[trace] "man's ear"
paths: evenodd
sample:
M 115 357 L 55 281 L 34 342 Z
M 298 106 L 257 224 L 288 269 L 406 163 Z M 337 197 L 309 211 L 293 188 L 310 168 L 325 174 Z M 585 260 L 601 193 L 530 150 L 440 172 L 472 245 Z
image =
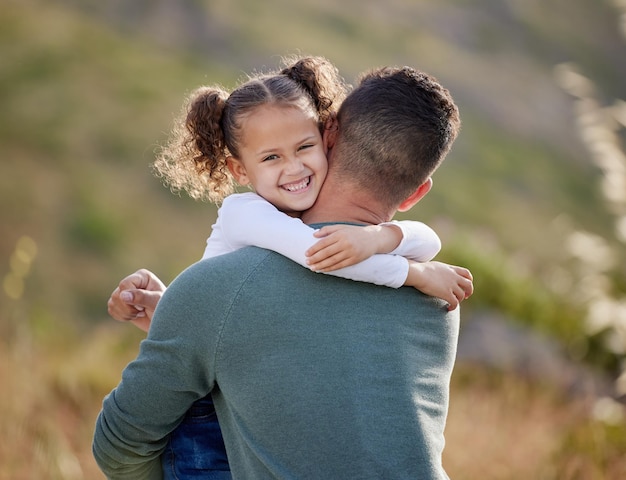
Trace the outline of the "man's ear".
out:
M 430 176 L 424 183 L 419 186 L 417 190 L 411 194 L 408 198 L 403 201 L 398 208 L 398 211 L 405 212 L 409 210 L 416 204 L 431 190 L 433 183 L 432 179 Z
M 327 120 L 324 126 L 323 136 L 323 140 L 324 148 L 326 153 L 334 147 L 336 140 L 338 129 L 338 122 L 335 114 L 331 114 L 331 115 Z
M 248 178 L 246 169 L 241 161 L 229 155 L 226 160 L 227 167 L 239 185 L 248 185 L 250 182 L 249 178 Z

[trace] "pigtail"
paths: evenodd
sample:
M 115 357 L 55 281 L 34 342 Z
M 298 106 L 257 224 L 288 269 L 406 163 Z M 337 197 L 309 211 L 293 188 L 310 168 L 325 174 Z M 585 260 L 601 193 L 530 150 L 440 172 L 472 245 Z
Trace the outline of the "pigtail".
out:
M 221 124 L 221 120 L 228 96 L 226 92 L 217 89 L 206 87 L 202 87 L 195 92 L 195 96 L 191 99 L 185 125 L 189 135 L 189 140 L 197 152 L 193 159 L 199 174 L 206 172 L 210 174 L 217 169 L 225 156 L 225 146 L 224 135 Z
M 300 85 L 309 95 L 313 101 L 319 117 L 320 123 L 323 125 L 330 116 L 336 114 L 342 101 L 346 98 L 347 86 L 335 66 L 323 57 L 304 57 L 290 61 L 292 63 L 279 72 Z
M 168 144 L 159 151 L 153 166 L 155 171 L 173 191 L 183 190 L 194 199 L 206 200 L 218 203 L 233 190 L 233 180 L 226 166 L 226 159 L 228 152 L 222 127 L 222 119 L 229 93 L 217 87 L 200 87 L 190 95 L 180 116 L 176 121 Z

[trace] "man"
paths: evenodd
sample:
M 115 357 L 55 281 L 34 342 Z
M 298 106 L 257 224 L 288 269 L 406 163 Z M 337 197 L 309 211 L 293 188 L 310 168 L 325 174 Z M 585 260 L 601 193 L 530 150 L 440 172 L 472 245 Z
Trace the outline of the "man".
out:
M 426 478 L 447 478 L 441 463 L 450 379 L 455 357 L 459 323 L 458 309 L 448 313 L 445 302 L 407 288 L 393 289 L 315 274 L 270 251 L 251 247 L 194 264 L 179 276 L 163 295 L 138 358 L 125 369 L 121 384 L 105 399 L 94 437 L 94 454 L 103 471 L 113 478 L 161 478 L 159 456 L 168 438 L 192 403 L 211 392 L 223 432 L 233 478 Z M 330 171 L 315 205 L 302 217 L 306 223 L 337 222 L 376 224 L 390 220 L 397 210 L 408 210 L 431 189 L 431 175 L 447 153 L 459 129 L 458 111 L 448 92 L 429 76 L 406 67 L 399 69 L 386 68 L 368 73 L 344 102 L 338 114 L 338 130 L 327 132 Z

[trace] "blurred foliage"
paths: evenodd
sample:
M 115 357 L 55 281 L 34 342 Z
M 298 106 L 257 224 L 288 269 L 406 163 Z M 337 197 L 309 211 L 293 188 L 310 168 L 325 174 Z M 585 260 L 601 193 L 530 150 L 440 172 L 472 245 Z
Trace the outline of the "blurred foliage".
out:
M 168 284 L 183 268 L 200 258 L 216 212 L 215 207 L 172 195 L 150 173 L 154 148 L 163 142 L 187 92 L 201 84 L 218 83 L 230 88 L 246 73 L 278 66 L 278 56 L 297 52 L 323 55 L 333 61 L 351 84 L 358 73 L 382 64 L 409 64 L 433 73 L 451 90 L 461 110 L 464 128 L 446 162 L 435 175 L 435 188 L 414 210 L 397 216 L 431 223 L 445 242 L 439 260 L 468 266 L 474 274 L 476 294 L 462 305 L 466 319 L 485 308 L 559 339 L 574 360 L 585 360 L 614 374 L 624 357 L 606 348 L 605 332 L 586 333 L 586 299 L 576 286 L 584 280 L 567 247 L 567 238 L 579 229 L 599 235 L 616 254 L 607 276 L 614 297 L 626 296 L 626 251 L 615 236 L 613 213 L 603 201 L 600 169 L 592 163 L 576 125 L 576 106 L 554 80 L 554 65 L 574 61 L 584 72 L 592 72 L 600 104 L 626 97 L 626 66 L 615 8 L 610 1 L 479 0 L 356 2 L 266 0 L 167 1 L 163 0 L 4 0 L 0 13 L 0 272 L 3 282 L 0 304 L 1 384 L 17 398 L 0 404 L 19 424 L 0 418 L 0 464 L 6 463 L 3 451 L 32 453 L 33 466 L 57 462 L 49 478 L 82 478 L 91 478 L 83 458 L 73 458 L 74 446 L 89 434 L 84 418 L 93 415 L 102 394 L 113 385 L 125 361 L 132 357 L 138 333 L 107 330 L 106 300 L 120 278 L 140 267 L 149 267 Z M 574 478 L 592 478 L 610 463 L 620 465 L 617 452 L 623 449 L 623 439 L 614 428 L 591 420 L 568 426 L 567 440 L 552 461 Z M 54 420 L 31 423 L 29 414 L 40 411 L 38 419 L 58 411 L 67 423 L 83 423 L 82 432 L 54 434 Z M 14 260 L 28 250 L 28 268 Z M 14 450 L 1 438 L 16 438 Z
M 565 438 L 559 451 L 555 453 L 554 464 L 555 471 L 559 472 L 559 479 L 594 479 L 601 480 L 609 478 L 621 478 L 626 472 L 626 459 L 624 455 L 626 448 L 626 431 L 621 424 L 608 424 L 602 421 L 587 419 L 572 426 L 565 431 Z
M 444 454 L 444 463 L 450 478 L 471 480 L 476 479 L 504 480 L 519 479 L 572 480 L 576 479 L 595 480 L 622 479 L 626 473 L 624 452 L 626 433 L 622 421 L 609 422 L 595 418 L 590 413 L 598 408 L 587 399 L 565 395 L 555 386 L 506 372 L 489 370 L 475 365 L 462 364 L 457 367 L 453 376 L 451 401 Z
M 614 377 L 619 375 L 623 357 L 607 350 L 603 331 L 590 336 L 585 322 L 587 307 L 582 299 L 555 291 L 550 285 L 550 268 L 536 268 L 530 272 L 525 257 L 518 258 L 486 240 L 477 242 L 480 237 L 464 237 L 456 236 L 444 248 L 440 257 L 448 263 L 471 266 L 476 294 L 471 300 L 462 305 L 465 318 L 478 314 L 482 310 L 493 310 L 505 313 L 508 318 L 559 341 L 572 360 L 578 361 L 582 360 L 608 373 Z
M 435 189 L 409 216 L 435 222 L 443 215 L 465 233 L 484 228 L 497 237 L 505 256 L 523 249 L 530 263 L 552 262 L 558 257 L 562 239 L 546 234 L 552 220 L 564 212 L 589 229 L 609 235 L 610 223 L 593 182 L 594 170 L 579 152 L 572 156 L 573 134 L 555 125 L 548 130 L 520 122 L 531 114 L 538 125 L 544 121 L 516 98 L 527 88 L 554 88 L 549 99 L 556 111 L 568 106 L 556 87 L 537 87 L 536 82 L 545 82 L 556 54 L 528 58 L 527 43 L 540 30 L 546 45 L 573 53 L 560 37 L 549 38 L 534 7 L 505 10 L 483 1 L 486 12 L 501 20 L 523 40 L 520 44 L 508 40 L 493 51 L 486 47 L 504 39 L 503 25 L 479 16 L 461 2 L 415 8 L 397 0 L 384 7 L 367 2 L 359 19 L 351 15 L 355 5 L 330 2 L 287 4 L 277 0 L 260 6 L 252 2 L 138 2 L 7 1 L 0 19 L 0 96 L 4 105 L 0 120 L 0 147 L 5 160 L 0 167 L 0 198 L 4 206 L 0 245 L 0 256 L 7 258 L 18 236 L 28 233 L 42 250 L 23 296 L 28 305 L 47 306 L 53 321 L 69 318 L 94 321 L 105 317 L 105 299 L 121 275 L 146 265 L 169 281 L 184 267 L 198 258 L 215 214 L 214 207 L 171 196 L 148 171 L 154 147 L 163 141 L 186 92 L 205 82 L 233 85 L 243 72 L 277 66 L 279 55 L 297 50 L 329 56 L 351 82 L 356 73 L 383 63 L 412 63 L 431 71 L 453 90 L 462 111 L 464 130 L 448 159 L 435 176 Z M 501 101 L 511 106 L 502 110 L 494 101 L 500 85 L 482 104 L 477 102 L 496 76 L 503 52 L 527 65 L 526 76 L 508 86 Z M 594 43 L 608 85 L 620 71 L 611 68 L 611 41 Z M 460 49 L 477 64 L 471 75 L 457 73 L 468 64 L 455 64 Z M 500 289 L 480 287 L 473 302 L 489 302 Z M 524 315 L 512 302 L 523 302 L 529 295 L 518 295 L 506 307 Z M 592 9 L 598 26 L 609 9 Z M 95 301 L 85 303 L 85 285 L 89 285 Z M 100 291 L 102 307 L 98 316 L 96 294 Z M 566 123 L 570 113 L 565 110 L 560 118 Z M 281 35 L 266 34 L 279 26 Z M 293 38 L 285 47 L 284 38 Z
M 328 2 L 285 4 L 278 0 L 260 6 L 252 2 L 138 2 L 27 1 L 8 1 L 0 18 L 0 96 L 4 106 L 0 119 L 0 149 L 5 160 L 0 167 L 0 199 L 4 205 L 0 239 L 0 256 L 6 259 L 20 235 L 28 234 L 41 251 L 23 288 L 24 307 L 53 323 L 66 322 L 77 327 L 106 318 L 105 301 L 121 276 L 146 265 L 169 282 L 183 268 L 200 257 L 216 208 L 170 195 L 149 172 L 154 147 L 163 142 L 185 94 L 203 82 L 231 86 L 246 72 L 277 66 L 278 56 L 296 50 L 329 56 L 349 80 L 358 72 L 383 63 L 414 63 L 433 72 L 454 92 L 464 120 L 463 132 L 448 159 L 435 175 L 435 188 L 415 210 L 397 217 L 456 225 L 453 235 L 441 230 L 445 247 L 441 260 L 470 266 L 476 279 L 476 294 L 468 304 L 498 309 L 508 316 L 555 336 L 596 362 L 613 370 L 618 358 L 605 355 L 601 343 L 584 335 L 584 308 L 545 280 L 555 268 L 570 269 L 562 247 L 568 232 L 555 229 L 554 222 L 568 222 L 572 231 L 582 227 L 612 240 L 611 214 L 603 204 L 598 183 L 589 180 L 600 174 L 575 145 L 571 105 L 551 79 L 553 62 L 570 58 L 596 71 L 600 86 L 612 91 L 615 78 L 626 78 L 626 70 L 612 62 L 617 35 L 607 27 L 609 4 L 589 9 L 578 3 L 567 11 L 573 20 L 583 18 L 603 34 L 601 40 L 573 40 L 576 25 L 557 24 L 552 35 L 533 4 L 498 7 L 484 0 L 484 19 L 462 2 L 416 8 L 396 0 L 384 8 L 368 2 L 358 19 L 351 15 L 354 5 Z M 514 72 L 525 65 L 524 76 L 502 86 L 494 72 L 502 72 L 503 53 L 518 62 L 503 64 Z M 548 105 L 519 102 L 529 88 Z M 611 273 L 622 293 L 626 273 L 618 268 Z M 269 25 L 280 26 L 281 35 L 266 35 Z M 577 57 L 569 42 L 586 43 Z M 470 57 L 475 64 L 471 75 L 462 73 Z M 545 46 L 542 53 L 532 47 L 540 39 Z M 343 50 L 359 44 L 358 55 Z M 561 120 L 547 125 L 543 116 Z M 285 34 L 294 40 L 285 50 Z M 504 37 L 513 31 L 520 42 Z

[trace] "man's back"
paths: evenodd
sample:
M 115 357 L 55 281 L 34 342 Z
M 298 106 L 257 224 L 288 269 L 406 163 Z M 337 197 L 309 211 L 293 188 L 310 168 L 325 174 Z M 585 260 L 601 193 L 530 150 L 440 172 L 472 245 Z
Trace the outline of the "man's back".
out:
M 448 386 L 456 351 L 458 313 L 447 313 L 444 302 L 425 296 L 410 287 L 396 290 L 313 273 L 274 253 L 250 248 L 192 267 L 186 281 L 210 286 L 218 282 L 233 293 L 232 297 L 199 302 L 193 309 L 205 310 L 208 322 L 213 324 L 218 341 L 214 344 L 212 373 L 217 385 L 213 394 L 226 442 L 234 478 L 445 478 L 440 464 L 448 399 Z

